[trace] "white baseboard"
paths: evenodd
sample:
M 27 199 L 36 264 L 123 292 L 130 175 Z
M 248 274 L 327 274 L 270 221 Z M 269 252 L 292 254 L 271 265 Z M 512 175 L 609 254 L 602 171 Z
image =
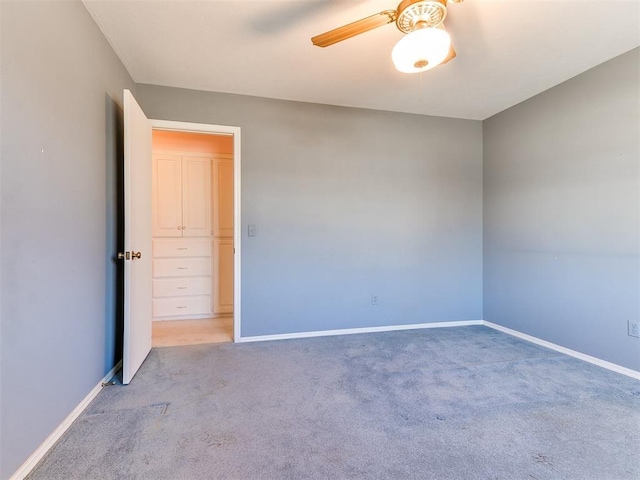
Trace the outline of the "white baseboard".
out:
M 593 364 L 612 371 L 640 380 L 640 372 L 552 343 L 527 334 L 522 333 L 484 320 L 471 320 L 469 321 L 455 321 L 386 326 L 330 330 L 271 335 L 240 337 L 236 342 L 241 343 L 306 338 L 343 335 L 383 332 L 415 329 L 436 328 L 482 325 L 550 349 Z
M 8 480 L 23 480 L 32 470 L 61 436 L 65 433 L 72 424 L 98 394 L 103 387 L 103 383 L 110 381 L 123 364 L 120 360 L 91 391 L 86 396 L 63 421 L 32 454 L 18 469 Z
M 513 336 L 550 349 L 573 357 L 615 372 L 640 380 L 640 371 L 633 370 L 586 354 L 549 342 L 533 336 L 516 331 L 488 321 L 482 321 L 483 325 Z
M 470 320 L 468 321 L 459 321 L 439 322 L 415 324 L 397 325 L 373 327 L 368 327 L 344 329 L 303 332 L 286 334 L 266 335 L 242 337 L 236 341 L 239 343 L 280 340 L 319 337 L 369 333 L 432 328 L 456 327 L 478 325 L 483 325 L 483 320 Z

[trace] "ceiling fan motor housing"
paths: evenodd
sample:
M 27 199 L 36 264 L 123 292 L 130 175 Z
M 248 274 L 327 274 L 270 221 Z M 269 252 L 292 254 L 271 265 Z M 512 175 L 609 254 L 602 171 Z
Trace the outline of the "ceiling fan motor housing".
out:
M 442 24 L 447 14 L 447 0 L 403 0 L 398 7 L 398 15 L 396 21 L 397 26 L 403 33 L 409 33 L 419 28 L 434 28 Z

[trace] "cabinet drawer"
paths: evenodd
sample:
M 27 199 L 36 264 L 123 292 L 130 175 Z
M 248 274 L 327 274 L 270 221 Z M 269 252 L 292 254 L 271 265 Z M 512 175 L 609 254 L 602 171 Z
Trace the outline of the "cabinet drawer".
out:
M 210 238 L 197 238 L 192 239 L 153 239 L 153 258 L 174 257 L 211 257 L 211 242 Z
M 209 315 L 211 311 L 211 296 L 194 296 L 192 297 L 162 298 L 153 300 L 153 316 L 158 317 L 192 315 Z
M 153 278 L 172 277 L 207 276 L 211 276 L 211 260 L 208 258 L 186 258 L 182 259 L 157 259 L 153 260 Z
M 205 295 L 211 295 L 211 277 L 185 277 L 182 278 L 153 279 L 153 298 L 182 296 Z

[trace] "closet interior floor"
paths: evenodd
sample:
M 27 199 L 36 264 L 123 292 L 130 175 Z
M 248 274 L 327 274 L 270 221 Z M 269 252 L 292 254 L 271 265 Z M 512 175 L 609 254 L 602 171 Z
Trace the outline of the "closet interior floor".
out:
M 171 320 L 157 321 L 153 322 L 152 337 L 152 347 L 165 347 L 229 342 L 233 341 L 233 316 L 224 316 L 215 318 L 192 320 Z

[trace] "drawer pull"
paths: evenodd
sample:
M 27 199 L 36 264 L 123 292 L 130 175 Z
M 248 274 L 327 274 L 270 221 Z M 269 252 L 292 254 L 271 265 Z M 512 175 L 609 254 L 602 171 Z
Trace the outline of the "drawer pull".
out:
M 189 287 L 183 286 L 181 287 L 177 287 L 178 291 L 179 290 L 187 289 Z
M 175 308 L 180 309 L 185 309 L 188 307 L 186 306 L 178 306 Z
M 177 250 L 183 250 L 185 251 L 189 249 L 186 247 L 178 247 Z
M 189 268 L 187 267 L 177 267 L 177 269 L 182 270 L 186 270 Z

